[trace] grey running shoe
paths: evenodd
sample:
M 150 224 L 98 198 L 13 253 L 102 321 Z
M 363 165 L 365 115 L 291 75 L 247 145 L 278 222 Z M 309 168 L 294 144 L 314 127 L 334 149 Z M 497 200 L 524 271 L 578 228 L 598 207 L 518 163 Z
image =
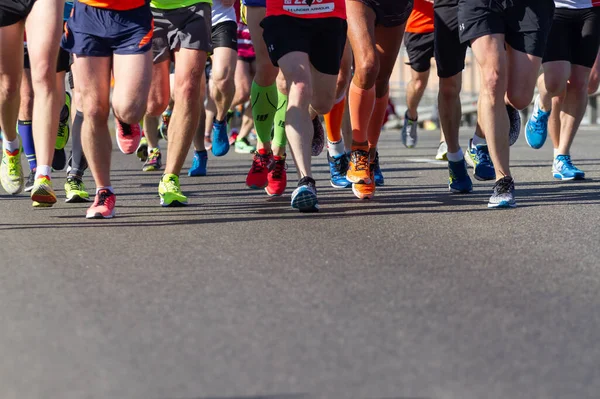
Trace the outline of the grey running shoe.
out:
M 402 132 L 402 143 L 408 148 L 414 148 L 417 143 L 417 138 L 418 120 L 411 120 L 408 116 L 408 110 L 405 114 L 403 127 Z
M 517 206 L 514 195 L 514 181 L 511 176 L 506 176 L 496 182 L 493 188 L 493 193 L 489 200 L 488 204 L 488 208 L 514 208 Z
M 512 106 L 507 104 L 506 107 L 509 119 L 510 130 L 509 131 L 509 141 L 511 146 L 517 141 L 520 135 L 521 129 L 521 119 L 520 112 Z

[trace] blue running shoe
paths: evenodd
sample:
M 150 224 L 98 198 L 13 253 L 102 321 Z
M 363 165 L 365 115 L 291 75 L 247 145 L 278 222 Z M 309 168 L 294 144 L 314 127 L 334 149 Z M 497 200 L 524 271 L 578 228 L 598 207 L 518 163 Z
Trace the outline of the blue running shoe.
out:
M 488 208 L 514 208 L 517 206 L 514 195 L 514 181 L 511 176 L 506 176 L 496 182 L 493 188 L 493 193 L 489 200 L 488 204 Z
M 474 170 L 474 178 L 481 181 L 494 180 L 495 178 L 495 172 L 493 164 L 489 154 L 489 151 L 487 145 L 482 145 L 472 146 L 472 139 L 470 139 L 467 153 L 465 157 L 467 162 Z
M 292 208 L 297 209 L 301 212 L 318 212 L 319 210 L 317 195 L 315 184 L 315 180 L 309 177 L 304 177 L 299 181 L 298 186 L 292 194 L 291 203 Z
M 570 155 L 557 155 L 553 162 L 553 177 L 564 181 L 569 180 L 581 180 L 585 178 L 585 173 L 577 167 L 573 165 Z
M 351 184 L 346 178 L 346 173 L 348 169 L 348 155 L 344 153 L 338 156 L 331 156 L 328 151 L 327 155 L 331 177 L 330 182 L 332 187 L 337 188 L 348 188 Z
M 449 177 L 449 190 L 453 193 L 470 193 L 472 190 L 472 182 L 468 174 L 467 170 L 467 166 L 465 160 L 461 160 L 456 162 L 448 161 Z
M 208 158 L 206 149 L 202 151 L 194 151 L 194 155 L 193 159 L 192 164 L 188 172 L 188 176 L 207 176 L 207 160 Z
M 215 119 L 213 122 L 212 137 L 212 146 L 211 150 L 213 155 L 218 157 L 226 155 L 228 153 L 230 146 L 229 140 L 227 132 L 227 125 L 226 121 L 219 122 Z
M 378 186 L 383 186 L 384 184 L 384 177 L 381 170 L 379 162 L 379 156 L 377 151 L 373 162 L 374 172 L 375 185 Z
M 525 132 L 525 137 L 528 144 L 531 148 L 538 149 L 542 147 L 546 141 L 548 128 L 548 121 L 551 111 L 544 111 L 540 109 L 539 102 L 539 95 L 537 95 L 534 104 L 533 112 L 526 125 Z

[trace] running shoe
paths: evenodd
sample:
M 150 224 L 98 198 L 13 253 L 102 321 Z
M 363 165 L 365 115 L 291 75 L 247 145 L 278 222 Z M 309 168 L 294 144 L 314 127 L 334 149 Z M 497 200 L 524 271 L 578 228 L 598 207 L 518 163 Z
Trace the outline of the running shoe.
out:
M 383 186 L 384 184 L 384 177 L 381 170 L 379 160 L 379 156 L 377 151 L 375 157 L 375 158 L 371 165 L 373 174 L 375 181 L 375 185 L 378 186 Z
M 213 155 L 218 157 L 223 156 L 227 154 L 230 148 L 229 140 L 227 132 L 227 125 L 226 121 L 219 122 L 215 119 L 213 122 L 212 137 L 212 146 L 211 151 Z
M 204 137 L 204 146 L 207 151 L 211 151 L 212 147 L 212 143 L 210 135 Z
M 31 170 L 29 174 L 26 183 L 25 181 L 24 190 L 26 192 L 30 192 L 33 188 L 35 181 L 35 176 L 36 172 L 35 170 Z
M 319 211 L 316 186 L 315 180 L 310 177 L 304 177 L 299 182 L 297 187 L 292 194 L 291 199 L 291 205 L 293 209 L 297 209 L 301 212 L 306 213 Z
M 376 183 L 374 173 L 375 166 L 372 162 L 369 167 L 371 176 L 370 183 L 352 183 L 352 190 L 355 196 L 360 199 L 373 199 L 376 189 Z
M 328 151 L 327 156 L 329 165 L 330 173 L 331 178 L 330 179 L 331 186 L 335 188 L 346 188 L 352 184 L 347 180 L 346 175 L 349 165 L 349 157 L 346 153 L 336 156 L 331 156 Z
M 548 121 L 551 111 L 545 111 L 541 110 L 539 102 L 540 98 L 537 94 L 534 104 L 533 111 L 526 125 L 525 132 L 525 136 L 527 143 L 531 148 L 538 149 L 542 147 L 546 141 L 548 130 Z
M 65 202 L 70 203 L 75 203 L 88 202 L 90 198 L 89 197 L 89 193 L 86 191 L 85 186 L 81 178 L 74 176 L 68 176 L 64 186 L 66 199 L 65 198 Z
M 467 170 L 467 166 L 465 160 L 461 160 L 456 162 L 448 161 L 449 177 L 449 190 L 453 193 L 470 193 L 472 190 L 472 182 L 468 174 Z
M 95 200 L 92 206 L 88 208 L 86 215 L 86 219 L 109 219 L 115 217 L 115 211 L 116 197 L 114 193 L 107 189 L 100 189 L 95 196 Z
M 61 112 L 58 130 L 57 136 L 55 144 L 55 149 L 60 150 L 64 149 L 68 141 L 70 134 L 70 130 L 69 123 L 71 108 L 71 95 L 66 91 L 65 99 L 65 103 Z
M 511 176 L 506 176 L 496 182 L 493 188 L 493 193 L 489 200 L 488 204 L 488 208 L 514 208 L 517 206 L 514 195 L 514 181 Z
M 358 183 L 367 184 L 371 183 L 371 178 L 369 170 L 369 156 L 368 152 L 361 150 L 353 150 L 350 155 L 349 167 L 346 176 L 347 180 L 352 183 Z
M 552 170 L 554 179 L 559 179 L 564 181 L 571 180 L 581 180 L 585 178 L 585 172 L 573 165 L 570 155 L 559 155 L 554 158 Z
M 437 160 L 443 161 L 447 161 L 447 157 L 448 149 L 447 145 L 445 141 L 441 141 L 439 145 L 435 158 Z
M 4 148 L 2 159 L 0 166 L 0 183 L 6 192 L 12 195 L 18 194 L 22 192 L 24 187 L 24 179 L 21 162 L 21 151 L 20 149 L 10 152 Z
M 67 163 L 67 161 L 66 152 L 64 148 L 62 149 L 56 149 L 54 150 L 54 154 L 52 162 L 52 167 L 55 171 L 62 170 L 66 167 Z
M 272 168 L 269 172 L 267 177 L 268 183 L 265 189 L 266 193 L 270 196 L 281 196 L 284 192 L 286 188 L 287 182 L 287 176 L 286 169 L 287 167 L 285 161 L 286 158 L 285 155 L 283 157 L 273 156 Z
M 229 138 L 229 141 L 230 145 L 234 145 L 236 141 L 239 134 L 239 132 L 237 128 L 232 128 L 231 131 Z
M 148 143 L 147 139 L 144 134 L 143 134 L 139 144 L 136 151 L 136 155 L 140 160 L 141 162 L 145 162 L 148 158 Z
M 157 171 L 162 167 L 162 157 L 161 152 L 159 148 L 154 148 L 150 153 L 142 169 L 144 172 Z
M 475 146 L 472 145 L 472 139 L 469 140 L 468 149 L 465 155 L 465 159 L 467 162 L 474 170 L 473 174 L 475 179 L 480 181 L 495 180 L 495 171 L 489 152 L 488 145 L 482 144 Z
M 272 166 L 273 158 L 272 153 L 267 153 L 265 149 L 259 149 L 254 156 L 251 168 L 246 179 L 246 185 L 252 189 L 264 189 L 268 184 L 268 175 Z
M 160 202 L 161 206 L 166 207 L 172 207 L 185 206 L 188 204 L 187 197 L 183 194 L 181 190 L 178 176 L 173 174 L 166 174 L 162 176 L 158 189 L 160 198 Z
M 521 119 L 520 112 L 509 104 L 506 104 L 506 107 L 509 119 L 509 143 L 511 147 L 518 139 L 520 135 L 521 129 Z
M 256 147 L 251 145 L 246 138 L 243 138 L 236 140 L 234 144 L 235 153 L 248 154 L 252 153 L 256 151 Z
M 172 114 L 172 110 L 169 106 L 162 114 L 161 117 L 161 121 L 159 127 L 159 132 L 162 138 L 166 141 L 168 141 L 168 128 L 170 120 Z
M 207 151 L 203 150 L 204 151 L 194 151 L 194 155 L 191 167 L 188 171 L 188 176 L 207 176 L 207 162 L 208 158 Z
M 133 154 L 136 150 L 141 140 L 142 135 L 142 131 L 141 127 L 139 123 L 133 124 L 129 124 L 122 122 L 115 118 L 116 133 L 117 139 L 117 143 L 120 150 L 125 154 Z
M 411 120 L 408 115 L 408 109 L 405 114 L 403 126 L 401 136 L 403 144 L 408 148 L 413 148 L 416 146 L 418 138 L 418 120 Z
M 313 128 L 312 151 L 312 156 L 316 156 L 320 155 L 323 150 L 325 143 L 325 132 L 319 116 L 317 116 L 312 120 Z
M 57 202 L 57 198 L 53 189 L 52 182 L 49 176 L 43 176 L 43 175 L 36 178 L 35 182 L 30 194 L 31 198 L 33 202 L 33 207 L 50 207 Z

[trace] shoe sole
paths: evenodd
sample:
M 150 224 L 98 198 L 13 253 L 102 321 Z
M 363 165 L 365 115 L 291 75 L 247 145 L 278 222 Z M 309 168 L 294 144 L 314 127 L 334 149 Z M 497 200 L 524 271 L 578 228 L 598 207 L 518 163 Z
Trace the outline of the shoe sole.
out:
M 247 187 L 254 190 L 260 190 L 265 189 L 268 185 L 268 183 L 263 186 L 251 185 L 246 184 Z
M 571 177 L 572 178 L 565 177 L 561 174 L 556 173 L 552 175 L 554 176 L 553 177 L 558 180 L 564 181 L 581 180 L 585 180 L 585 176 L 581 176 Z
M 352 187 L 353 194 L 359 199 L 364 200 L 370 200 L 374 198 L 374 193 L 365 195 L 366 194 L 361 193 L 357 190 L 356 189 L 354 185 Z
M 47 203 L 43 203 L 35 201 L 33 201 L 32 204 L 33 207 L 36 208 L 49 208 L 53 206 L 53 204 Z
M 151 172 L 159 170 L 161 168 L 158 168 L 153 166 L 151 167 L 143 168 L 142 171 L 147 172 Z
M 168 204 L 164 203 L 163 199 L 161 197 L 160 203 L 162 207 L 184 207 L 188 205 L 187 200 L 186 202 L 182 202 L 175 200 L 172 201 Z
M 115 210 L 113 209 L 110 215 L 103 215 L 100 213 L 96 213 L 92 215 L 86 214 L 86 219 L 112 219 L 115 215 Z
M 33 190 L 33 186 L 29 187 L 24 187 L 24 190 L 22 191 L 27 192 L 31 192 Z
M 208 175 L 205 173 L 192 173 L 188 172 L 188 176 L 191 177 L 202 177 Z
M 338 189 L 345 189 L 351 187 L 352 183 L 349 182 L 345 185 L 336 185 L 331 181 L 330 180 L 330 184 L 333 188 Z
M 439 161 L 448 161 L 447 156 L 445 155 L 441 156 L 440 158 L 440 156 L 436 156 L 435 159 Z
M 308 191 L 304 191 L 306 192 L 299 193 L 292 201 L 291 205 L 293 209 L 297 209 L 301 212 L 311 213 L 312 212 L 318 212 L 319 210 L 318 205 L 318 201 L 317 197 Z
M 266 188 L 264 189 L 266 193 L 269 197 L 278 197 L 282 196 L 285 191 L 284 191 L 281 193 L 271 193 L 268 191 L 268 187 L 264 187 Z
M 454 189 L 449 186 L 449 191 L 454 194 L 467 194 L 472 193 L 473 189 L 472 188 L 467 190 L 462 190 Z
M 506 201 L 504 201 L 497 204 L 492 204 L 488 203 L 488 208 L 491 209 L 510 209 L 518 207 L 516 206 L 518 205 L 514 202 L 511 203 Z
M 123 149 L 121 145 L 121 143 L 118 137 L 117 138 L 117 144 L 120 151 L 125 154 L 128 155 L 132 154 L 136 152 L 138 147 L 139 147 L 139 141 L 138 142 L 135 146 L 131 146 L 135 148 L 128 152 Z M 139 140 L 141 140 L 141 136 L 140 138 Z
M 50 207 L 56 203 L 57 201 L 56 197 L 51 196 L 49 195 L 45 195 L 35 194 L 31 196 L 31 200 L 35 203 L 42 204 L 46 204 L 44 205 L 38 205 L 41 206 L 45 206 Z
M 89 197 L 82 197 L 78 195 L 74 195 L 74 196 L 65 199 L 65 202 L 68 203 L 86 203 L 90 201 Z

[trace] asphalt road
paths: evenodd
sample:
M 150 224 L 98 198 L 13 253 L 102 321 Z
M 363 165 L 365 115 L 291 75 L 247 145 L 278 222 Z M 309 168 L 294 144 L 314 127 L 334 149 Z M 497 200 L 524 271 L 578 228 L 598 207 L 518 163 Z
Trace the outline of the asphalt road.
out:
M 315 159 L 322 212 L 303 216 L 290 209 L 289 194 L 276 200 L 243 187 L 250 157 L 236 154 L 209 160 L 209 177 L 182 179 L 184 191 L 191 194 L 189 208 L 160 209 L 156 192 L 159 175 L 141 172 L 141 164 L 133 157 L 114 152 L 114 186 L 118 194 L 118 217 L 110 221 L 85 221 L 85 206 L 60 203 L 52 209 L 32 209 L 28 197 L 0 195 L 0 396 L 4 399 L 259 399 L 365 399 L 394 398 L 469 399 L 583 399 L 600 397 L 600 256 L 599 239 L 600 137 L 596 128 L 581 132 L 573 149 L 574 160 L 589 175 L 587 181 L 564 183 L 551 181 L 551 145 L 534 152 L 520 139 L 512 153 L 519 208 L 494 212 L 485 208 L 492 184 L 476 182 L 472 195 L 458 196 L 447 193 L 445 165 L 433 162 L 438 134 L 422 132 L 418 148 L 409 151 L 400 145 L 398 131 L 382 135 L 381 158 L 387 184 L 371 202 L 359 202 L 350 191 L 337 191 L 328 186 L 325 156 Z M 290 162 L 290 188 L 296 175 Z

